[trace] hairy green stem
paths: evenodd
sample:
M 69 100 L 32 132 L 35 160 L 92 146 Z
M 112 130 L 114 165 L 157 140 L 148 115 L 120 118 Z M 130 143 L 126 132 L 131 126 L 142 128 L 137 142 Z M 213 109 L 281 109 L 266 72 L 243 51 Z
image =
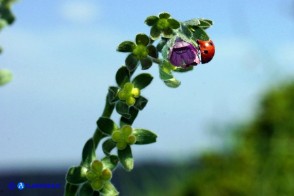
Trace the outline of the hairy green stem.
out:
M 149 56 L 151 58 L 152 62 L 153 62 L 160 65 L 161 63 L 162 65 L 162 59 L 156 58 Z
M 113 104 L 109 103 L 108 98 L 108 94 L 106 97 L 106 101 L 105 105 L 104 110 L 101 116 L 104 117 L 108 118 L 111 117 L 113 111 L 115 106 L 115 104 Z

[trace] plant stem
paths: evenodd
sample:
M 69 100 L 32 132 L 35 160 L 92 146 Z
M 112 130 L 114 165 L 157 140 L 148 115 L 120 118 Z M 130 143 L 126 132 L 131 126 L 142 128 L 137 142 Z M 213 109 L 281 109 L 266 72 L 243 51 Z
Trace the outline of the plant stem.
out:
M 149 56 L 151 58 L 152 62 L 153 62 L 160 65 L 161 63 L 162 65 L 162 60 L 158 58 L 156 58 Z
M 115 104 L 110 104 L 108 100 L 108 96 L 107 94 L 106 98 L 104 110 L 101 116 L 104 117 L 108 118 L 111 117 L 113 111 L 115 106 Z

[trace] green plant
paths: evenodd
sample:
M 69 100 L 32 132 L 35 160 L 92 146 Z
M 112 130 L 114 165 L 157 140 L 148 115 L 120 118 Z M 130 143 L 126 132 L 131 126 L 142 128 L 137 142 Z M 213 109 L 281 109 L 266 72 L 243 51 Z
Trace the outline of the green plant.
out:
M 10 25 L 12 25 L 13 21 L 14 23 L 15 18 L 12 12 L 11 11 L 11 7 L 15 0 L 0 0 L 0 32 L 5 26 Z M 11 81 L 12 77 L 12 73 L 9 70 L 5 69 L 0 70 L 0 86 L 1 86 Z M 2 53 L 2 48 L 0 48 L 0 53 Z
M 101 116 L 97 121 L 97 128 L 91 138 L 85 143 L 82 154 L 82 160 L 79 166 L 71 167 L 66 176 L 66 180 L 65 195 L 118 195 L 119 193 L 110 181 L 112 173 L 117 166 L 119 162 L 126 171 L 131 171 L 134 166 L 134 162 L 131 147 L 136 144 L 141 145 L 156 142 L 156 134 L 147 129 L 133 128 L 132 125 L 138 115 L 145 107 L 148 101 L 142 94 L 145 88 L 151 83 L 153 76 L 148 73 L 144 73 L 134 76 L 136 69 L 141 65 L 141 70 L 148 70 L 154 63 L 158 65 L 160 78 L 168 87 L 177 88 L 181 83 L 173 76 L 173 72 L 185 72 L 193 70 L 193 65 L 198 65 L 201 61 L 201 50 L 196 40 L 209 40 L 209 36 L 204 31 L 212 25 L 212 20 L 202 19 L 194 19 L 183 22 L 179 22 L 171 17 L 169 13 L 162 13 L 158 16 L 149 16 L 144 22 L 151 27 L 150 36 L 141 33 L 136 35 L 135 41 L 125 41 L 119 44 L 117 51 L 128 53 L 125 61 L 125 65 L 119 68 L 115 77 L 117 86 L 110 86 L 106 98 L 105 108 Z M 100 142 L 105 156 L 97 160 L 95 151 Z M 114 109 L 121 117 L 117 125 L 111 118 Z M 116 147 L 117 153 L 111 153 Z

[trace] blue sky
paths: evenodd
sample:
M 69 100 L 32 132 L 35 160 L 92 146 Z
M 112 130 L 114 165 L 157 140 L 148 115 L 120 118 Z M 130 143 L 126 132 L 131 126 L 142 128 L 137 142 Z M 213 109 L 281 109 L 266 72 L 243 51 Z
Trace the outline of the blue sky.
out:
M 133 40 L 137 33 L 149 33 L 149 29 L 143 22 L 148 15 L 155 15 L 163 11 L 169 11 L 174 18 L 182 21 L 200 17 L 212 19 L 215 25 L 207 31 L 216 46 L 216 55 L 211 63 L 197 66 L 194 71 L 184 74 L 176 74 L 183 84 L 177 89 L 169 89 L 159 80 L 158 69 L 155 64 L 150 71 L 155 77 L 151 85 L 141 93 L 150 100 L 148 105 L 135 121 L 134 127 L 150 129 L 158 134 L 158 142 L 151 145 L 133 147 L 136 160 L 157 159 L 167 160 L 187 157 L 203 150 L 219 147 L 221 134 L 226 134 L 224 127 L 251 118 L 260 96 L 268 88 L 283 80 L 293 76 L 294 48 L 294 19 L 293 2 L 289 0 L 255 1 L 236 0 L 226 1 L 198 1 L 186 0 L 180 1 L 130 0 L 120 1 L 68 0 L 37 1 L 27 0 L 16 3 L 13 8 L 17 19 L 13 26 L 8 27 L 1 32 L 0 43 L 5 52 L 0 56 L 0 68 L 8 68 L 14 72 L 14 81 L 0 89 L 0 153 L 1 157 L 0 168 L 57 167 L 61 165 L 79 164 L 81 151 L 85 142 L 92 134 L 96 126 L 95 122 L 102 112 L 104 101 L 108 86 L 115 84 L 114 77 L 115 72 L 124 62 L 125 54 L 115 52 L 117 45 L 124 40 Z

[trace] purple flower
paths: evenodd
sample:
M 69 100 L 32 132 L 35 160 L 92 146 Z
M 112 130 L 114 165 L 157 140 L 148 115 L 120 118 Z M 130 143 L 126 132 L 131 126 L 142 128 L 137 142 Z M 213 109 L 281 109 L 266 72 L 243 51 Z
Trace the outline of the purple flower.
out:
M 196 65 L 200 63 L 200 60 L 198 56 L 198 51 L 196 48 L 196 47 L 189 43 L 182 40 L 183 39 L 178 38 L 175 42 L 173 46 L 170 50 L 169 56 L 168 56 L 170 63 L 176 66 L 180 66 L 181 67 L 186 68 L 192 65 Z

